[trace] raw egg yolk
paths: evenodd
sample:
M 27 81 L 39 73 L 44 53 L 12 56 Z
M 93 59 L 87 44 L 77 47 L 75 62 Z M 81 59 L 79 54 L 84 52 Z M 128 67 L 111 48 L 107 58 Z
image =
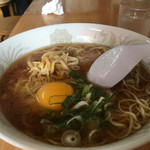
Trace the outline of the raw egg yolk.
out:
M 51 82 L 47 83 L 40 88 L 37 92 L 37 99 L 39 103 L 42 107 L 46 108 L 52 111 L 59 111 L 63 110 L 63 108 L 61 104 L 65 100 L 68 95 L 72 95 L 74 93 L 73 88 L 69 85 L 63 82 Z

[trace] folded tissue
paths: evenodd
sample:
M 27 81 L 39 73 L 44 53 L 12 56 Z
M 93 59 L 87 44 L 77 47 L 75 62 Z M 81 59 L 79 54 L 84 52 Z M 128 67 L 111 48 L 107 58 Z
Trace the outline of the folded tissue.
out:
M 60 15 L 64 14 L 62 2 L 62 0 L 53 0 L 49 2 L 48 2 L 42 7 L 42 11 L 41 14 L 45 14 L 45 15 L 53 13 L 53 14 Z

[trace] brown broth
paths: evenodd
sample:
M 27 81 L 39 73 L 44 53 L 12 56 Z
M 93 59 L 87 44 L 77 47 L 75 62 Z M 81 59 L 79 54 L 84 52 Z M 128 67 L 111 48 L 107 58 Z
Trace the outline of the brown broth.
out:
M 30 53 L 24 56 L 11 65 L 2 76 L 0 80 L 0 108 L 4 115 L 12 125 L 24 133 L 31 137 L 39 140 L 45 142 L 49 142 L 43 138 L 44 130 L 41 124 L 41 119 L 48 118 L 46 117 L 50 117 L 43 112 L 42 113 L 42 108 L 37 101 L 36 97 L 32 97 L 29 93 L 25 96 L 19 91 L 14 92 L 14 88 L 17 82 L 21 79 L 21 80 L 28 79 L 30 74 L 28 68 L 27 62 L 30 58 L 30 60 L 41 60 L 41 57 L 47 50 L 52 49 L 52 51 L 54 46 L 42 49 Z M 86 74 L 89 68 L 96 58 L 103 53 L 103 50 L 99 51 L 94 51 L 96 52 L 89 51 L 89 46 L 99 46 L 96 44 L 76 44 L 75 47 L 79 46 L 85 49 L 84 55 L 76 56 L 79 60 L 79 65 L 81 69 L 76 72 L 82 77 L 86 78 Z M 83 140 L 80 146 L 86 147 L 89 146 L 95 146 L 108 143 L 119 139 L 112 137 L 114 136 L 110 136 L 109 132 L 111 132 L 118 136 L 121 133 L 125 132 L 122 127 L 118 128 L 112 125 L 107 127 L 107 126 L 103 128 L 98 136 L 99 139 L 107 139 L 107 142 L 97 143 L 89 143 L 87 137 L 89 132 L 83 130 L 82 136 Z M 116 95 L 113 104 L 113 108 L 117 110 L 118 108 L 118 102 L 122 99 L 129 97 L 125 94 L 120 93 L 120 87 L 124 88 L 121 82 L 111 89 Z M 145 87 L 150 85 L 148 82 L 150 82 L 149 75 L 145 69 L 141 71 L 144 73 L 143 77 L 149 81 L 143 81 L 138 84 L 144 92 Z M 63 44 L 61 45 L 57 45 L 56 50 L 60 50 L 73 45 L 71 44 Z M 131 75 L 127 76 L 125 80 L 132 79 L 134 80 L 136 71 L 134 69 Z M 63 131 L 63 129 L 57 132 L 58 135 L 55 136 L 57 142 L 57 138 L 59 138 Z M 140 115 L 136 117 L 142 122 L 143 120 L 142 126 L 145 122 Z M 69 53 L 72 57 L 75 55 L 73 50 L 70 50 Z M 132 90 L 128 89 L 137 95 L 141 92 Z M 129 107 L 127 102 L 124 107 Z M 112 114 L 118 115 L 118 113 L 114 112 Z M 143 98 L 148 97 L 145 94 Z M 59 112 L 56 117 L 59 118 Z M 150 119 L 146 117 L 147 121 Z M 125 87 L 126 90 L 129 87 Z M 140 95 L 141 98 L 144 95 Z M 29 103 L 30 99 L 32 101 Z M 134 110 L 136 114 L 136 109 Z M 130 132 L 133 133 L 134 131 Z
M 14 93 L 13 88 L 13 87 L 20 78 L 22 79 L 26 79 L 30 76 L 27 70 L 27 61 L 28 59 L 33 60 L 40 60 L 42 55 L 45 51 L 49 50 L 51 48 L 47 48 L 41 49 L 30 53 L 24 56 L 11 65 L 3 75 L 1 78 L 0 83 L 0 106 L 1 110 L 10 123 L 18 129 L 28 135 L 32 137 L 40 140 L 45 142 L 42 137 L 44 132 L 44 131 L 40 122 L 42 118 L 46 118 L 48 116 L 40 110 L 42 110 L 42 107 L 38 105 L 36 98 L 34 98 L 34 101 L 30 104 L 26 104 L 26 98 L 28 99 L 28 95 L 27 97 L 22 97 L 20 92 L 18 91 Z M 86 76 L 85 75 L 93 61 L 100 55 L 91 54 L 87 53 L 89 51 L 88 44 L 79 44 L 79 46 L 83 47 L 87 51 L 85 56 L 81 56 L 81 60 L 80 64 L 81 70 L 77 72 L 82 76 Z M 59 45 L 57 46 L 57 50 L 61 50 L 62 48 L 63 47 L 69 45 L 67 44 L 65 45 Z M 97 44 L 93 44 L 92 46 L 98 46 Z M 70 50 L 70 55 L 75 55 L 71 52 Z M 83 60 L 86 58 L 86 62 L 85 64 Z

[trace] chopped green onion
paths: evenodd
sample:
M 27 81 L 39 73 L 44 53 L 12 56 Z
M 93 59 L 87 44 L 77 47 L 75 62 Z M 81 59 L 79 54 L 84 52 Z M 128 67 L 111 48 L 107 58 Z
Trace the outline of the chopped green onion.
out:
M 42 112 L 44 112 L 46 114 L 50 115 L 51 117 L 55 117 L 56 115 L 56 113 L 52 111 L 48 110 L 44 108 L 42 108 Z
M 68 107 L 71 102 L 72 96 L 70 95 L 68 95 L 64 102 L 63 101 L 62 105 L 64 108 L 68 108 Z
M 77 80 L 77 79 L 81 79 L 81 77 L 73 70 L 71 70 L 69 74 L 69 76 L 71 76 L 73 78 Z
M 70 77 L 75 78 L 72 80 L 70 80 L 70 82 L 75 88 L 75 93 L 71 95 L 55 95 L 50 97 L 49 99 L 49 103 L 50 105 L 57 104 L 61 104 L 64 109 L 62 110 L 61 115 L 62 117 L 58 119 L 54 118 L 55 114 L 55 112 L 52 112 L 48 110 L 44 110 L 44 112 L 51 116 L 54 116 L 50 120 L 54 125 L 57 129 L 71 127 L 69 128 L 74 128 L 74 125 L 72 125 L 76 122 L 79 125 L 81 123 L 83 127 L 84 125 L 84 123 L 89 121 L 92 120 L 98 120 L 100 123 L 99 128 L 109 122 L 110 121 L 106 120 L 106 112 L 114 110 L 111 108 L 105 108 L 105 104 L 109 103 L 113 97 L 114 95 L 115 94 L 111 94 L 108 98 L 108 92 L 107 94 L 106 89 L 101 89 L 96 86 L 89 84 L 91 83 L 86 83 L 75 71 L 71 71 L 69 74 Z M 61 96 L 67 96 L 63 103 L 50 103 L 51 99 L 54 97 L 58 97 Z M 82 124 L 80 121 L 82 117 Z M 80 106 L 86 106 L 84 107 L 78 107 Z
M 91 85 L 85 85 L 82 91 L 82 97 L 83 97 L 89 92 L 91 87 L 89 86 Z

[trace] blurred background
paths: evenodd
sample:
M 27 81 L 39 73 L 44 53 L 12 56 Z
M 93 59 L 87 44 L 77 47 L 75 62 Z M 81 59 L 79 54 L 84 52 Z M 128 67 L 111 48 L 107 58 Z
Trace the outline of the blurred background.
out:
M 14 11 L 14 15 L 22 15 L 26 9 L 30 4 L 32 1 L 33 0 L 10 0 L 10 2 L 12 6 Z M 1 8 L 3 12 L 4 17 L 10 16 L 9 7 L 9 5 L 5 5 L 7 6 L 1 7 Z M 2 3 L 7 0 L 0 0 L 0 3 Z

